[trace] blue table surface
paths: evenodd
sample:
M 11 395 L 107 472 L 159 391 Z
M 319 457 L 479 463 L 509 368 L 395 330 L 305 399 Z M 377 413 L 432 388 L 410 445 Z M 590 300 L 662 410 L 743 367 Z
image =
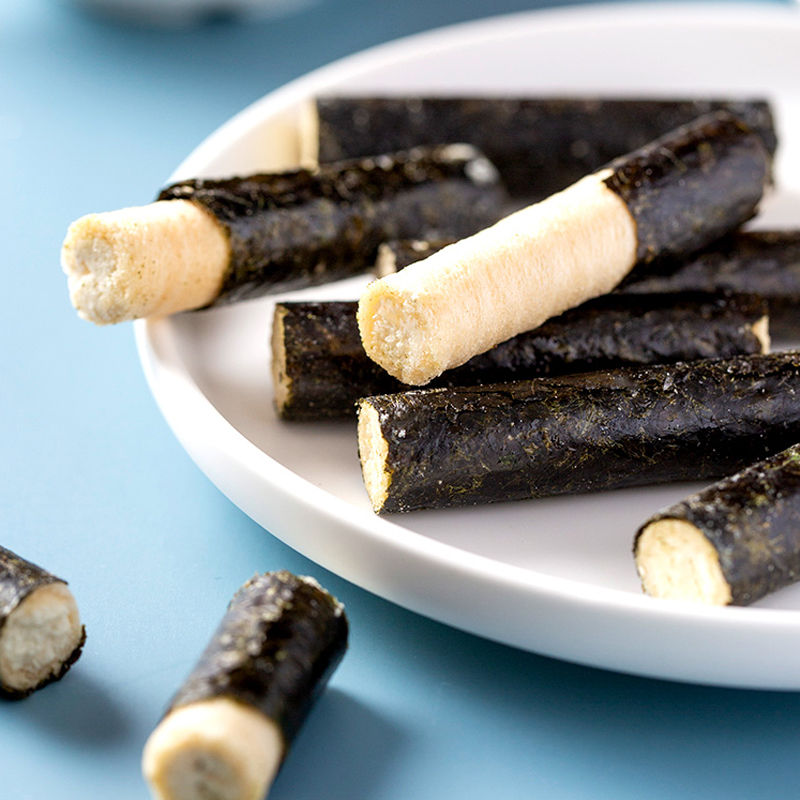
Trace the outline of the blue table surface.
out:
M 330 574 L 278 542 L 229 502 L 197 469 L 172 435 L 148 391 L 136 354 L 130 325 L 99 329 L 78 319 L 69 303 L 57 253 L 69 222 L 85 213 L 147 202 L 182 158 L 223 121 L 265 93 L 325 63 L 375 44 L 444 24 L 536 7 L 527 0 L 402 0 L 319 0 L 267 21 L 220 20 L 186 29 L 160 30 L 123 24 L 43 0 L 3 0 L 0 4 L 0 262 L 7 281 L 0 321 L 0 510 L 1 544 L 69 579 L 89 631 L 84 655 L 66 679 L 21 702 L 0 702 L 0 798 L 75 800 L 147 798 L 139 764 L 142 746 L 173 693 L 195 662 L 236 588 L 256 571 L 282 568 L 313 575 L 346 603 L 352 626 L 351 649 L 298 738 L 269 796 L 277 800 L 319 797 L 352 800 L 503 797 L 510 798 L 751 798 L 792 796 L 800 734 L 800 694 L 701 687 L 626 676 L 560 662 L 476 638 L 400 609 Z

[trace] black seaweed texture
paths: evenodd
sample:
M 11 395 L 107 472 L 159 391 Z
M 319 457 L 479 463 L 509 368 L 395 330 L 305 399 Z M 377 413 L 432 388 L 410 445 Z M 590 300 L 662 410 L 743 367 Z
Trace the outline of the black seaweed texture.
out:
M 388 448 L 386 467 L 391 479 L 384 512 L 476 504 L 614 489 L 676 481 L 717 479 L 800 441 L 800 353 L 789 352 L 606 371 L 461 389 L 425 389 L 363 399 L 376 410 Z
M 562 189 L 605 164 L 710 111 L 726 109 L 737 115 L 762 136 L 768 150 L 775 151 L 776 137 L 769 103 L 763 100 L 688 99 L 538 98 L 502 97 L 322 97 L 317 100 L 319 123 L 319 159 L 324 162 L 376 154 L 418 145 L 465 141 L 473 144 L 486 153 L 499 170 L 511 194 L 532 203 Z
M 702 291 L 708 292 L 725 291 L 756 294 L 764 298 L 768 304 L 771 334 L 788 337 L 800 335 L 800 231 L 796 230 L 736 232 L 715 242 L 707 248 L 684 260 L 667 260 L 634 269 L 618 288 L 618 292 L 644 294 L 658 292 Z
M 754 464 L 655 515 L 638 532 L 636 542 L 647 525 L 662 519 L 685 520 L 703 532 L 718 554 L 724 577 L 730 585 L 733 605 L 746 605 L 800 579 L 800 445 L 794 445 L 768 459 Z
M 754 216 L 771 176 L 771 159 L 762 139 L 742 122 L 727 112 L 716 112 L 704 116 L 612 162 L 609 167 L 614 172 L 604 181 L 626 204 L 637 225 L 637 262 L 647 263 L 664 258 L 685 257 L 729 233 Z
M 429 386 L 464 386 L 627 366 L 709 358 L 761 352 L 762 346 L 751 327 L 766 314 L 764 302 L 754 296 L 689 294 L 615 295 L 598 298 L 548 321 L 533 331 L 518 335 L 435 379 Z M 284 380 L 289 386 L 287 401 L 278 412 L 283 419 L 297 421 L 354 418 L 358 398 L 409 389 L 366 356 L 358 330 L 355 302 L 284 302 L 275 308 L 283 320 Z
M 232 599 L 227 612 L 194 670 L 172 701 L 171 709 L 206 699 L 227 696 L 259 710 L 279 725 L 287 748 L 345 652 L 348 638 L 348 622 L 342 608 L 330 594 L 313 583 L 284 571 L 256 576 L 245 584 Z
M 0 547 L 0 629 L 12 612 L 30 593 L 39 588 L 57 582 L 63 582 L 51 573 L 36 565 L 22 558 L 6 548 Z
M 387 239 L 465 237 L 496 221 L 505 211 L 507 196 L 492 166 L 472 146 L 419 148 L 403 153 L 326 165 L 314 172 L 305 170 L 214 180 L 183 181 L 163 190 L 158 200 L 183 199 L 194 201 L 210 211 L 229 233 L 232 259 L 220 295 L 213 303 L 232 302 L 272 292 L 306 287 L 360 274 L 373 266 L 379 245 Z

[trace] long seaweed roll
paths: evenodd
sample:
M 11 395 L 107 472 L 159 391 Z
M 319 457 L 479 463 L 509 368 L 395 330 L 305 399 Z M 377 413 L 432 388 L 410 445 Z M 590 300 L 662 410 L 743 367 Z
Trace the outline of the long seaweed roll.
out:
M 163 189 L 157 201 L 146 206 L 86 216 L 71 224 L 62 247 L 62 267 L 67 274 L 71 299 L 81 317 L 100 324 L 167 314 L 250 298 L 270 292 L 316 285 L 361 273 L 372 268 L 380 242 L 393 238 L 466 236 L 497 220 L 506 210 L 506 193 L 492 164 L 471 145 L 452 144 L 321 166 L 317 169 L 216 180 L 186 180 Z
M 475 387 L 419 389 L 359 400 L 358 442 L 363 478 L 374 510 L 379 513 L 480 504 L 606 490 L 684 480 L 717 479 L 800 441 L 800 353 L 785 352 L 595 372 Z
M 671 259 L 641 268 L 636 266 L 616 290 L 623 293 L 642 294 L 657 292 L 704 291 L 726 291 L 758 294 L 768 303 L 771 333 L 778 336 L 789 337 L 800 335 L 800 230 L 757 230 L 732 233 L 686 259 Z M 403 248 L 403 256 L 408 259 L 411 248 Z M 384 254 L 382 263 L 388 263 L 388 257 Z
M 608 295 L 586 303 L 505 342 L 432 380 L 430 386 L 464 386 L 627 366 L 768 352 L 769 330 L 764 301 L 754 296 L 685 294 Z M 305 421 L 354 418 L 359 397 L 402 391 L 409 388 L 388 374 L 365 354 L 358 331 L 355 302 L 340 301 L 318 302 L 296 301 L 276 304 L 273 321 L 272 348 L 273 383 L 278 414 L 283 420 Z
M 143 772 L 154 796 L 160 800 L 263 800 L 302 723 L 346 651 L 349 627 L 342 605 L 313 579 L 281 571 L 254 576 L 235 594 L 224 617 L 193 672 L 175 696 L 166 715 L 148 739 L 143 754 Z
M 720 111 L 701 118 L 581 179 L 564 191 L 514 213 L 483 230 L 397 272 L 368 284 L 359 301 L 358 319 L 364 348 L 370 357 L 403 383 L 420 385 L 505 340 L 591 298 L 610 292 L 638 264 L 668 257 L 680 258 L 710 243 L 753 217 L 770 178 L 771 159 L 761 137 L 731 115 Z
M 77 604 L 65 581 L 10 551 L 0 546 L 0 694 L 13 698 L 21 698 L 46 685 L 61 678 L 79 657 L 85 638 L 85 630 L 81 622 Z
M 305 161 L 313 163 L 365 156 L 422 144 L 469 141 L 487 154 L 497 167 L 511 193 L 533 203 L 563 189 L 617 157 L 634 150 L 703 114 L 718 110 L 729 110 L 761 135 L 770 152 L 776 150 L 776 136 L 769 103 L 762 99 L 672 99 L 576 97 L 568 98 L 498 97 L 385 97 L 323 96 L 311 101 L 304 114 L 305 122 L 302 140 Z
M 755 463 L 656 514 L 638 530 L 634 544 L 635 563 L 645 591 L 651 596 L 719 605 L 747 605 L 800 579 L 800 445 L 794 445 L 768 459 Z

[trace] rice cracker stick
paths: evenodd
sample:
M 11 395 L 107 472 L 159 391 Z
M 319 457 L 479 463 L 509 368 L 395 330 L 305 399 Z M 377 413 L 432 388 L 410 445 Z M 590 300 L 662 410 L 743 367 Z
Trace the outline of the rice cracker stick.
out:
M 505 211 L 506 193 L 492 164 L 472 146 L 453 144 L 324 165 L 318 169 L 254 175 L 218 180 L 187 180 L 169 186 L 150 205 L 88 215 L 71 224 L 62 247 L 62 266 L 67 275 L 71 301 L 81 317 L 99 325 L 170 314 L 338 280 L 370 270 L 381 242 L 399 236 L 467 236 L 498 220 Z
M 752 217 L 771 178 L 771 158 L 760 136 L 727 112 L 716 112 L 702 117 L 588 175 L 565 190 L 506 217 L 490 227 L 400 271 L 369 284 L 359 301 L 358 322 L 365 350 L 371 358 L 404 383 L 420 385 L 517 334 L 533 329 L 549 318 L 594 297 L 610 292 L 637 263 L 648 263 L 663 257 L 679 257 L 705 246 Z

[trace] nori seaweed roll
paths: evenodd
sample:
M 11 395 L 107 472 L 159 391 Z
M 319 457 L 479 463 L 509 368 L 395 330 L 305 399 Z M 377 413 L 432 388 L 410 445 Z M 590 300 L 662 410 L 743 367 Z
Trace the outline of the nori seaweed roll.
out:
M 771 157 L 760 136 L 730 114 L 720 112 L 704 116 L 595 172 L 557 194 L 503 218 L 498 223 L 366 286 L 359 303 L 358 318 L 364 348 L 370 357 L 403 383 L 420 385 L 506 339 L 536 327 L 549 318 L 615 288 L 635 265 L 667 257 L 683 257 L 733 230 L 752 217 L 771 178 Z
M 682 293 L 659 295 L 608 295 L 589 302 L 549 320 L 535 330 L 520 334 L 431 381 L 431 386 L 465 386 L 636 365 L 768 352 L 769 334 L 764 301 L 754 296 Z M 316 302 L 296 301 L 276 304 L 273 321 L 272 350 L 273 383 L 278 416 L 284 420 L 301 421 L 354 418 L 359 397 L 402 391 L 408 388 L 368 358 L 363 348 L 356 323 L 356 302 L 343 301 Z
M 495 221 L 507 211 L 507 195 L 492 164 L 471 145 L 451 144 L 326 165 L 314 169 L 213 180 L 182 181 L 163 190 L 154 204 L 84 217 L 70 225 L 62 250 L 62 266 L 67 274 L 72 301 L 82 318 L 102 324 L 172 313 L 255 297 L 266 293 L 317 285 L 368 271 L 373 265 L 379 244 L 387 239 L 468 235 Z
M 724 237 L 687 259 L 669 259 L 642 267 L 635 267 L 616 290 L 621 293 L 644 294 L 655 292 L 696 291 L 726 291 L 757 294 L 766 300 L 769 311 L 771 335 L 789 338 L 800 336 L 800 230 L 754 230 L 736 232 Z M 388 260 L 384 254 L 383 264 Z
M 85 630 L 81 622 L 77 604 L 65 581 L 8 550 L 0 546 L 0 697 L 21 698 L 46 685 L 61 678 L 79 657 L 85 640 Z
M 239 589 L 195 669 L 175 696 L 166 715 L 149 738 L 143 753 L 142 771 L 155 797 L 164 800 L 263 800 L 302 723 L 346 651 L 349 625 L 342 605 L 313 579 L 281 571 L 255 576 Z
M 722 605 L 747 605 L 800 579 L 800 445 L 796 444 L 770 458 L 753 464 L 656 514 L 638 530 L 634 543 L 635 563 L 645 591 L 655 597 Z
M 592 97 L 552 98 L 518 97 L 382 97 L 324 96 L 316 98 L 305 111 L 304 160 L 309 163 L 333 161 L 420 145 L 462 141 L 474 144 L 494 162 L 511 194 L 533 203 L 561 190 L 587 174 L 706 113 L 724 109 L 734 114 L 761 135 L 768 150 L 774 153 L 777 139 L 769 103 L 763 99 L 613 98 Z
M 475 387 L 420 389 L 359 400 L 358 443 L 364 481 L 375 512 L 382 513 L 469 505 L 589 492 L 678 481 L 716 479 L 800 441 L 800 353 L 784 352 L 604 371 Z

